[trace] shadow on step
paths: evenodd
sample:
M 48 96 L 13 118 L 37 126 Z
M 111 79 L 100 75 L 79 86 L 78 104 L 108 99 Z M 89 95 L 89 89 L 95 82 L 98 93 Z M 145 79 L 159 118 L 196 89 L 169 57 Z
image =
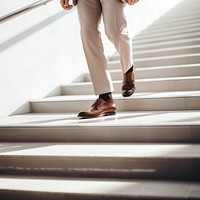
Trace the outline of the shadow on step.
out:
M 97 118 L 85 119 L 81 119 L 77 118 L 77 114 L 72 114 L 68 115 L 62 114 L 55 114 L 57 113 L 51 114 L 29 114 L 25 115 L 26 117 L 19 122 L 17 123 L 12 123 L 12 126 L 34 125 L 60 125 L 64 126 L 75 125 L 88 124 L 92 125 L 93 122 L 94 127 L 100 123 L 107 123 L 111 122 L 110 126 L 111 125 L 113 125 L 117 123 L 121 120 L 132 120 L 135 118 L 146 117 L 154 115 L 158 115 L 158 113 L 157 113 L 149 111 L 145 113 L 133 112 L 121 114 L 117 114 L 113 116 L 106 116 Z M 38 119 L 38 118 L 44 118 L 39 120 Z M 161 112 L 159 112 L 160 116 Z
M 22 150 L 26 150 L 40 148 L 48 147 L 50 146 L 49 142 L 48 144 L 42 143 L 34 143 L 30 144 L 32 143 L 27 144 L 23 143 L 25 144 L 21 143 L 0 143 L 0 154 L 9 152 L 13 152 Z
M 126 178 L 145 178 L 185 180 L 199 180 L 200 174 L 199 169 L 200 163 L 198 153 L 199 149 L 199 145 L 176 145 L 166 144 L 162 145 L 156 144 L 123 144 L 119 143 L 111 144 L 100 144 L 96 143 L 90 144 L 83 143 L 75 144 L 74 143 L 60 144 L 20 144 L 14 143 L 16 144 L 7 144 L 0 146 L 1 157 L 0 158 L 1 163 L 0 173 L 3 174 L 39 175 L 48 176 L 76 177 L 87 177 Z
M 77 118 L 77 113 L 68 114 L 54 113 L 50 114 L 46 113 L 36 114 L 27 114 L 21 117 L 19 116 L 13 116 L 13 118 L 8 125 L 13 126 L 29 126 L 33 125 L 35 127 L 46 126 L 50 126 L 55 127 L 60 126 L 64 127 L 71 126 L 78 127 L 82 125 L 94 126 L 111 126 L 118 125 L 122 126 L 127 125 L 133 126 L 144 125 L 142 126 L 149 125 L 165 125 L 171 123 L 174 125 L 187 125 L 183 122 L 186 122 L 189 126 L 192 122 L 192 124 L 200 124 L 200 118 L 198 115 L 199 112 L 191 111 L 178 111 L 180 112 L 172 111 L 141 111 L 143 112 L 138 111 L 134 111 L 130 112 L 120 112 L 115 115 L 96 118 L 86 119 L 81 119 Z

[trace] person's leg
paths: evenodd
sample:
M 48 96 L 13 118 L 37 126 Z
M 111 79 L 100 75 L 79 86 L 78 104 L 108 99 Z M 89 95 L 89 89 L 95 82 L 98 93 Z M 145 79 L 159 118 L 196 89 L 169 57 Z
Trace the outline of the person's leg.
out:
M 96 96 L 97 95 L 114 91 L 113 90 L 113 87 L 111 79 L 110 74 L 107 68 L 107 62 L 104 53 L 104 51 L 101 39 L 101 34 L 99 31 L 98 27 L 101 20 L 102 10 L 100 0 L 79 0 L 77 5 L 78 13 L 81 29 L 81 36 L 84 50 L 90 74 L 95 92 Z
M 107 62 L 104 53 L 104 51 L 101 39 L 101 34 L 98 29 L 99 24 L 101 19 L 102 12 L 102 8 L 100 0 L 79 0 L 77 5 L 79 18 L 81 29 L 81 35 L 83 46 L 91 77 L 96 96 L 99 95 L 99 97 L 88 111 L 83 111 L 78 114 L 78 117 L 83 118 L 90 118 L 102 116 L 107 115 L 113 115 L 116 111 L 116 107 L 112 95 L 113 87 L 111 79 L 110 74 L 107 68 Z
M 126 4 L 124 3 L 120 0 L 100 0 L 102 4 L 102 8 L 103 18 L 105 26 L 105 31 L 108 38 L 114 45 L 120 56 L 120 60 L 123 74 L 122 95 L 125 96 L 129 96 L 133 94 L 135 90 L 135 75 L 133 69 L 132 48 L 132 41 L 129 35 L 126 18 L 125 11 Z

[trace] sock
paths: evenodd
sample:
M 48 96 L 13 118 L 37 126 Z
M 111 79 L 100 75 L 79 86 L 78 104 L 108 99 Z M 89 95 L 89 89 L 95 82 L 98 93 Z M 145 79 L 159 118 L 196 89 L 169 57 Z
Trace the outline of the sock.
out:
M 111 92 L 108 93 L 100 94 L 99 97 L 100 98 L 108 102 L 111 100 L 113 100 Z
M 133 72 L 133 65 L 126 73 L 126 74 L 132 72 Z

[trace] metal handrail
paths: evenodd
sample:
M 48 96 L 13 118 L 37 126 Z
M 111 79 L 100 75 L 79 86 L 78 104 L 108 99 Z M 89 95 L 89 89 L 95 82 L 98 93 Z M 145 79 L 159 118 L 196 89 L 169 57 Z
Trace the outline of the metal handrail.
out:
M 26 13 L 32 10 L 47 4 L 48 3 L 54 0 L 40 0 L 36 2 L 22 8 L 20 8 L 20 9 L 10 13 L 1 17 L 0 18 L 0 24 L 4 23 L 16 17 Z

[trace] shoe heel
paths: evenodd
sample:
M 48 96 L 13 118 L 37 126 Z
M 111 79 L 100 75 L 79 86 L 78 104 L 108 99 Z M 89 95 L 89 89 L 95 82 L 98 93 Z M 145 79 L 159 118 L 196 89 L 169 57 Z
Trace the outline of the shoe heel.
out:
M 116 111 L 108 111 L 110 112 L 106 112 L 102 115 L 105 116 L 109 116 L 116 115 Z

